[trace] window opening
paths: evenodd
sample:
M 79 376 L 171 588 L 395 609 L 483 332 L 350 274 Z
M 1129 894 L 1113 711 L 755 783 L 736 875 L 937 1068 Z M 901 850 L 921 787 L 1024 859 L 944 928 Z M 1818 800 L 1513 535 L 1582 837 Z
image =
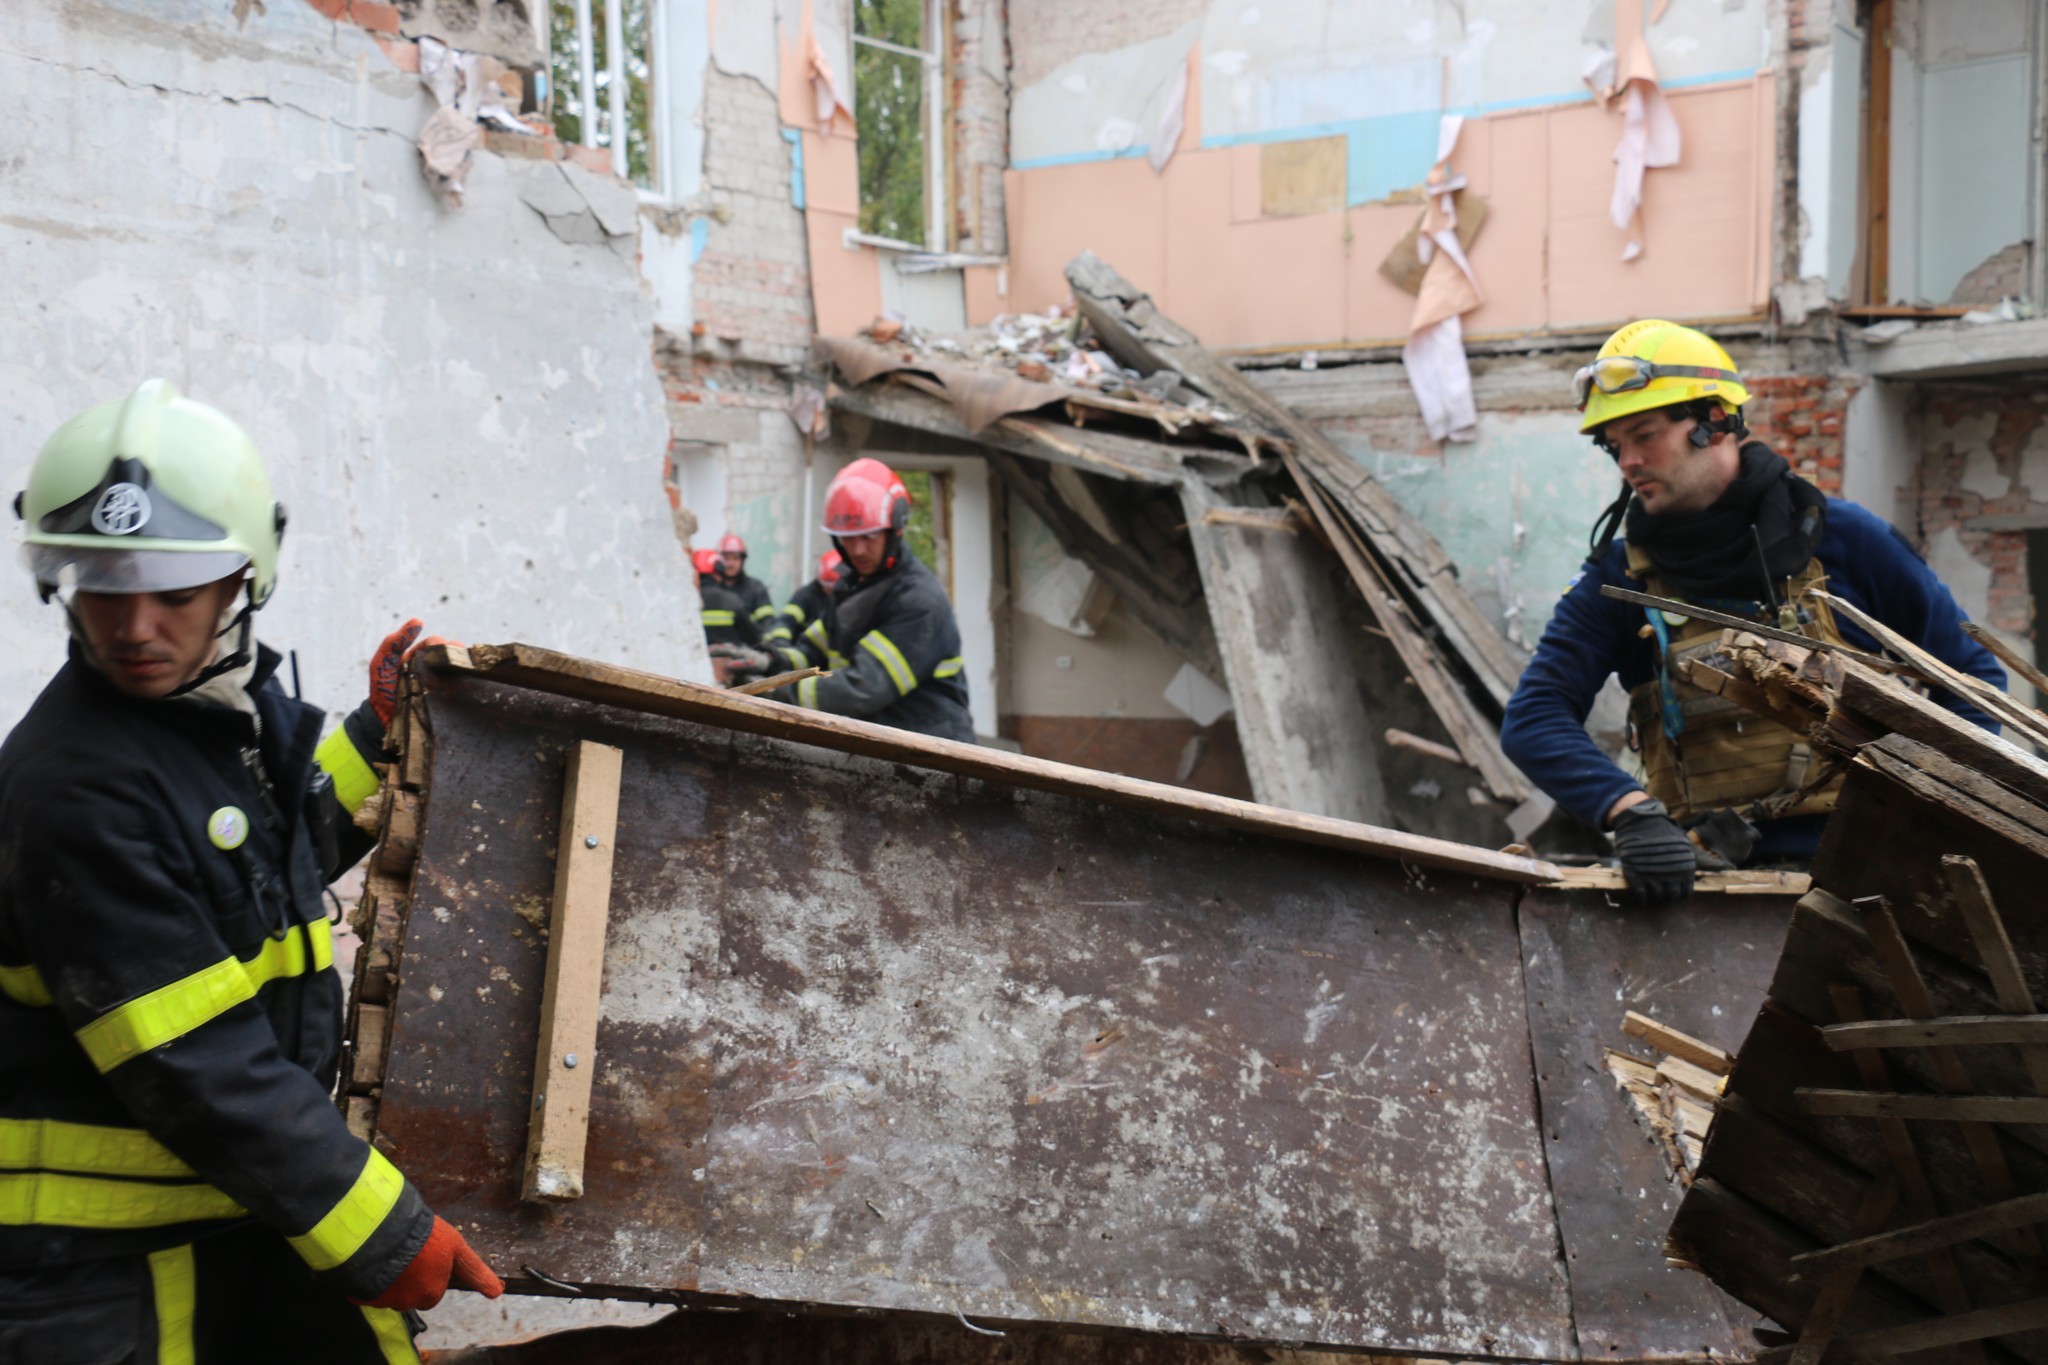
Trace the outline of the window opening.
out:
M 550 60 L 551 116 L 559 139 L 610 150 L 614 172 L 652 194 L 665 193 L 657 146 L 657 91 L 651 54 L 658 50 L 662 0 L 554 0 L 550 7 Z
M 945 471 L 899 470 L 899 474 L 911 496 L 912 508 L 905 539 L 912 551 L 939 579 L 949 598 L 953 598 L 952 533 L 952 476 Z
M 935 135 L 943 102 L 942 67 L 933 50 L 938 28 L 932 0 L 855 0 L 853 47 L 855 118 L 858 126 L 859 224 L 861 233 L 935 250 L 944 249 L 937 211 L 943 197 L 935 188 L 943 183 L 943 141 Z

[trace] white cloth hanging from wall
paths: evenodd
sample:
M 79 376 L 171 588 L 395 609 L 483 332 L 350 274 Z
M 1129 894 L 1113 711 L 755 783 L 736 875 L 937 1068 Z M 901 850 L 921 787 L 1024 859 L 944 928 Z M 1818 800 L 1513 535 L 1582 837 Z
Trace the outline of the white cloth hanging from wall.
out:
M 1482 304 L 1484 297 L 1474 271 L 1458 240 L 1455 193 L 1466 184 L 1464 177 L 1450 173 L 1448 163 L 1462 129 L 1463 116 L 1446 115 L 1441 119 L 1437 160 L 1429 175 L 1426 204 L 1418 252 L 1426 267 L 1412 315 L 1409 339 L 1403 350 L 1403 364 L 1432 440 L 1469 441 L 1476 439 L 1476 405 L 1468 361 L 1463 348 L 1461 315 Z
M 1609 214 L 1615 226 L 1628 234 L 1621 259 L 1633 262 L 1644 250 L 1640 213 L 1646 169 L 1677 166 L 1683 148 L 1679 124 L 1660 85 L 1648 47 L 1641 0 L 1616 0 L 1614 47 L 1599 49 L 1587 61 L 1581 74 L 1598 99 L 1610 107 L 1619 99 L 1623 109 L 1623 130 L 1612 157 L 1616 167 Z M 1651 23 L 1662 17 L 1664 5 L 1660 2 Z

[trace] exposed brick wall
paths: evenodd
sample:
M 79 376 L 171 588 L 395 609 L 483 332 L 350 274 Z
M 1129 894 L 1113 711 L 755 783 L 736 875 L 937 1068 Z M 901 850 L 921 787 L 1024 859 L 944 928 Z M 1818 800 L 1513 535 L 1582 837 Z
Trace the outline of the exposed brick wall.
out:
M 1163 37 L 1185 24 L 1203 18 L 1207 0 L 1128 0 L 1107 4 L 1097 0 L 1029 0 L 1013 17 L 1010 37 L 1013 84 L 1020 89 L 1042 80 L 1063 63 L 1085 54 L 1110 52 L 1142 42 Z
M 1795 471 L 1827 493 L 1839 496 L 1843 489 L 1844 424 L 1847 407 L 1860 382 L 1851 375 L 1746 376 L 1744 383 L 1752 397 L 1743 414 L 1755 438 L 1764 441 L 1789 461 Z
M 2033 514 L 2038 523 L 2048 527 L 2048 384 L 2006 381 L 1995 383 L 1926 385 L 1921 397 L 1921 450 L 1917 505 L 1921 543 L 1930 547 L 1952 534 L 1972 560 L 1989 568 L 1989 584 L 1981 616 L 1991 628 L 2020 637 L 2033 634 L 2035 609 L 2028 581 L 2026 529 L 1994 530 L 1968 524 L 1978 517 Z
M 999 256 L 1007 251 L 1002 174 L 1008 165 L 1009 45 L 1009 0 L 955 0 L 950 77 L 950 96 L 954 127 L 954 225 L 960 251 Z
M 698 349 L 720 360 L 747 360 L 775 364 L 800 364 L 807 356 L 814 329 L 804 220 L 791 198 L 792 146 L 782 135 L 775 97 L 755 80 L 727 75 L 713 67 L 706 69 L 704 187 L 712 202 L 727 214 L 725 221 L 711 220 L 704 252 L 693 269 L 692 302 L 699 328 Z

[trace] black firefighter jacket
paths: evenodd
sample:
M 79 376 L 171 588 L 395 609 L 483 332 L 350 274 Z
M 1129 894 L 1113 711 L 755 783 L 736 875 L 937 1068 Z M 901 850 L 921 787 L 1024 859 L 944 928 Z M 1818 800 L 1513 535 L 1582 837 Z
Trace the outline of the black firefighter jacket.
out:
M 178 1246 L 251 1217 L 282 1234 L 311 1268 L 340 1292 L 363 1299 L 380 1293 L 426 1242 L 433 1215 L 388 1160 L 350 1133 L 330 1096 L 340 1059 L 342 986 L 334 968 L 324 886 L 368 848 L 347 815 L 375 791 L 382 730 L 366 705 L 321 743 L 321 711 L 290 698 L 272 680 L 279 656 L 263 648 L 251 687 L 261 720 L 221 705 L 129 699 L 73 654 L 0 748 L 0 1266 L 24 1270 Z
M 830 668 L 831 676 L 808 678 L 776 695 L 809 708 L 858 717 L 909 731 L 971 743 L 974 739 L 958 628 L 951 604 L 936 577 L 904 546 L 899 550 L 897 566 L 870 579 L 857 578 L 848 567 L 827 602 L 825 613 L 809 623 L 798 642 L 808 664 Z

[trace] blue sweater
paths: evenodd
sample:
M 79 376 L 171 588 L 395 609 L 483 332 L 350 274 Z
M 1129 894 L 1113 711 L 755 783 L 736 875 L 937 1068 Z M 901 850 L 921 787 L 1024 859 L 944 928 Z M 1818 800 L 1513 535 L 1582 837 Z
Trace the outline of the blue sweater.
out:
M 1610 673 L 1630 690 L 1656 676 L 1655 643 L 1637 634 L 1646 621 L 1644 608 L 1600 596 L 1602 585 L 1613 584 L 1641 591 L 1644 585 L 1627 574 L 1625 546 L 1617 541 L 1597 563 L 1588 562 L 1561 600 L 1507 706 L 1500 736 L 1505 753 L 1533 782 L 1579 819 L 1598 829 L 1615 801 L 1642 785 L 1607 758 L 1583 728 L 1586 717 Z M 1856 503 L 1828 498 L 1825 532 L 1816 554 L 1829 576 L 1828 588 L 1963 672 L 2004 689 L 2007 676 L 1990 652 L 1960 630 L 1963 614 L 1950 593 L 1907 542 L 1887 523 Z M 1797 817 L 1768 822 L 1752 860 L 1811 856 L 1825 817 Z M 1933 698 L 1960 716 L 1995 732 L 1998 726 L 1982 712 L 1942 691 Z M 1845 620 L 1837 623 L 1850 645 L 1875 652 L 1877 643 Z

